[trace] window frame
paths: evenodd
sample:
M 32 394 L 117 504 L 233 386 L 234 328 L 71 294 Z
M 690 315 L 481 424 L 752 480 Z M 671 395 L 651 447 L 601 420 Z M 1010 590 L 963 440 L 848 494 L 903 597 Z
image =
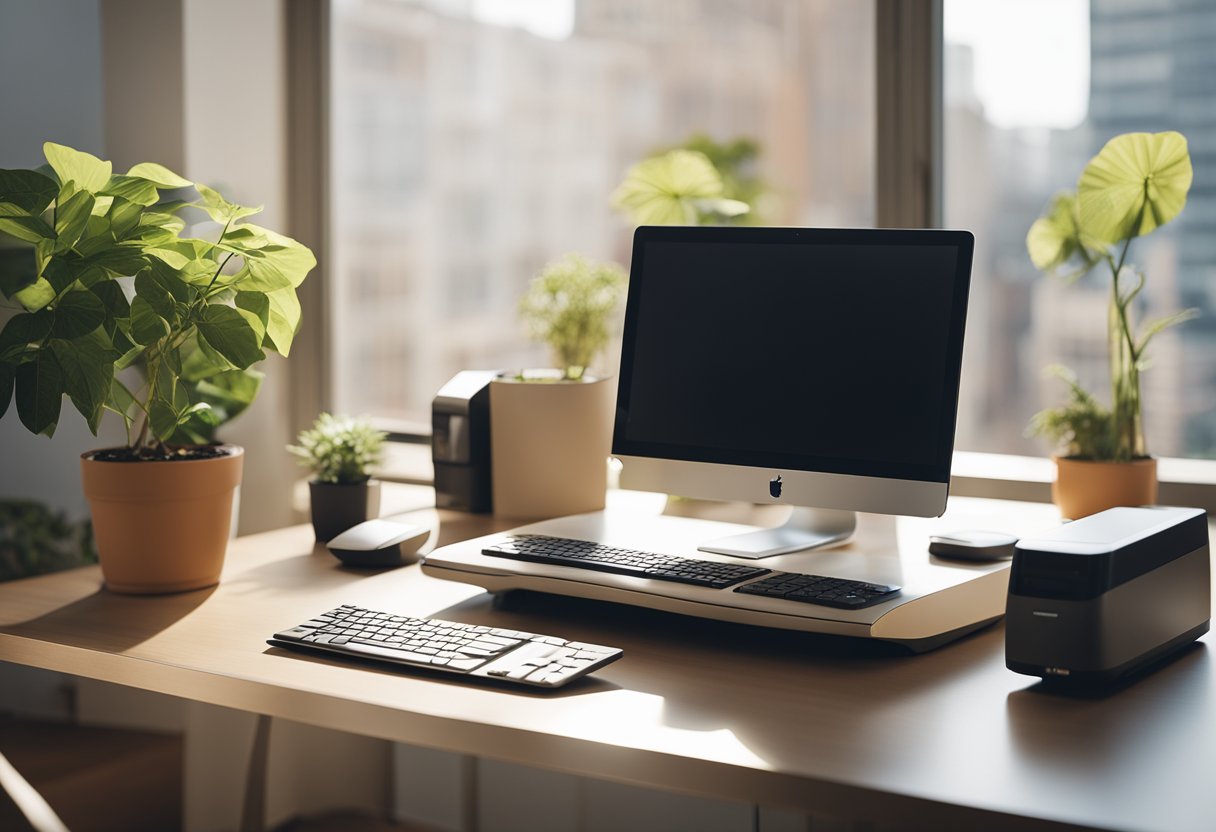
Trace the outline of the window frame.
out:
M 875 0 L 876 109 L 875 225 L 890 228 L 941 228 L 943 167 L 942 57 L 943 41 L 943 0 Z M 303 428 L 319 410 L 333 408 L 330 353 L 332 320 L 328 313 L 332 289 L 328 276 L 330 241 L 327 186 L 330 170 L 329 103 L 331 0 L 296 0 L 283 4 L 287 62 L 285 107 L 291 140 L 286 148 L 293 232 L 312 246 L 318 257 L 317 270 L 300 292 L 311 311 L 292 358 L 288 402 L 291 424 Z M 1049 458 L 955 451 L 950 493 L 957 495 L 1050 502 L 1050 484 L 1054 476 Z M 1158 467 L 1162 502 L 1198 506 L 1216 514 L 1216 460 L 1160 458 Z M 390 425 L 390 441 L 414 446 L 430 444 L 428 425 Z M 391 471 L 386 478 L 415 482 L 425 479 L 414 465 L 398 475 Z

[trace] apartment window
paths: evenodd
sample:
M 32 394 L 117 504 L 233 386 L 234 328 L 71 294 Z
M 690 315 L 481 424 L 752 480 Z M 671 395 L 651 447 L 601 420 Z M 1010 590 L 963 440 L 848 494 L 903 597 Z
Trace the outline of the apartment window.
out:
M 944 224 L 974 230 L 977 241 L 957 447 L 964 450 L 1042 454 L 1042 443 L 1022 434 L 1031 413 L 1062 400 L 1061 383 L 1043 377 L 1042 367 L 1057 362 L 1071 367 L 1090 390 L 1106 394 L 1106 308 L 1109 277 L 1103 272 L 1069 286 L 1036 272 L 1026 255 L 1025 234 L 1057 190 L 1073 189 L 1083 167 L 1108 139 L 1123 132 L 1177 130 L 1188 136 L 1195 177 L 1184 213 L 1166 229 L 1133 243 L 1132 258 L 1148 274 L 1141 317 L 1152 317 L 1189 306 L 1199 307 L 1202 317 L 1164 335 L 1152 346 L 1152 367 L 1144 374 L 1147 439 L 1153 453 L 1162 456 L 1216 457 L 1216 184 L 1216 149 L 1210 137 L 1216 121 L 1211 105 L 1216 89 L 1216 55 L 1209 35 L 1216 31 L 1216 5 L 1151 0 L 946 0 L 944 7 L 943 104 Z
M 334 404 L 340 410 L 427 423 L 431 397 L 458 369 L 542 366 L 551 363 L 543 348 L 528 342 L 516 316 L 517 299 L 540 266 L 569 252 L 627 264 L 632 226 L 611 208 L 609 196 L 632 163 L 700 135 L 720 144 L 747 138 L 759 151 L 751 167 L 764 186 L 754 212 L 765 225 L 874 225 L 875 3 L 832 0 L 692 0 L 678 4 L 637 0 L 418 0 L 334 0 L 331 13 L 332 381 Z

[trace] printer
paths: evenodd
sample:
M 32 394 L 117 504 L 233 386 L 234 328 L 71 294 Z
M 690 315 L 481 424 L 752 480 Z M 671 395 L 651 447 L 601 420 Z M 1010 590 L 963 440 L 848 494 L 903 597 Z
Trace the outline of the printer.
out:
M 489 384 L 498 375 L 498 371 L 467 370 L 458 373 L 439 390 L 432 403 L 432 452 L 437 507 L 475 512 L 489 512 L 492 508 L 491 473 L 491 442 Z
M 1067 686 L 1088 687 L 1108 684 L 1176 651 L 1208 631 L 1211 607 L 1209 542 L 1206 512 L 1196 508 L 1150 507 L 1119 507 L 1068 523 L 1050 533 L 1018 541 L 1012 562 L 1006 610 L 1006 664 L 1009 669 Z

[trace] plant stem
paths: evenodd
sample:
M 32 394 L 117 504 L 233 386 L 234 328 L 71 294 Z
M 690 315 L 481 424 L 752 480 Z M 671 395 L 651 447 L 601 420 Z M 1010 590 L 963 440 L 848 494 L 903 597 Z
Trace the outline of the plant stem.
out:
M 1139 369 L 1139 359 L 1131 330 L 1128 307 L 1143 285 L 1143 280 L 1136 290 L 1124 297 L 1120 290 L 1119 279 L 1126 260 L 1133 232 L 1125 239 L 1117 263 L 1107 255 L 1107 261 L 1112 271 L 1112 285 L 1108 324 L 1112 394 L 1112 425 L 1115 460 L 1126 461 L 1146 455 L 1142 426 Z M 1144 209 L 1143 205 L 1132 230 L 1139 227 Z

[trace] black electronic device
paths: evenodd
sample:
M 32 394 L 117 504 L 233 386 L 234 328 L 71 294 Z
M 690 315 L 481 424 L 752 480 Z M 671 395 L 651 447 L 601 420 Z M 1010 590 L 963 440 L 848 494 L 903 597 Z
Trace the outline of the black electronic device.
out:
M 489 384 L 498 375 L 497 371 L 466 370 L 459 373 L 446 383 L 434 398 L 432 408 L 432 452 L 437 507 L 487 513 L 492 509 L 490 401 Z
M 1104 685 L 1144 667 L 1195 640 L 1209 629 L 1211 604 L 1208 524 L 1203 509 L 1162 507 L 1113 508 L 1064 525 L 1050 533 L 1020 540 L 1014 550 L 1006 612 L 1006 665 L 1010 670 L 1074 686 Z

